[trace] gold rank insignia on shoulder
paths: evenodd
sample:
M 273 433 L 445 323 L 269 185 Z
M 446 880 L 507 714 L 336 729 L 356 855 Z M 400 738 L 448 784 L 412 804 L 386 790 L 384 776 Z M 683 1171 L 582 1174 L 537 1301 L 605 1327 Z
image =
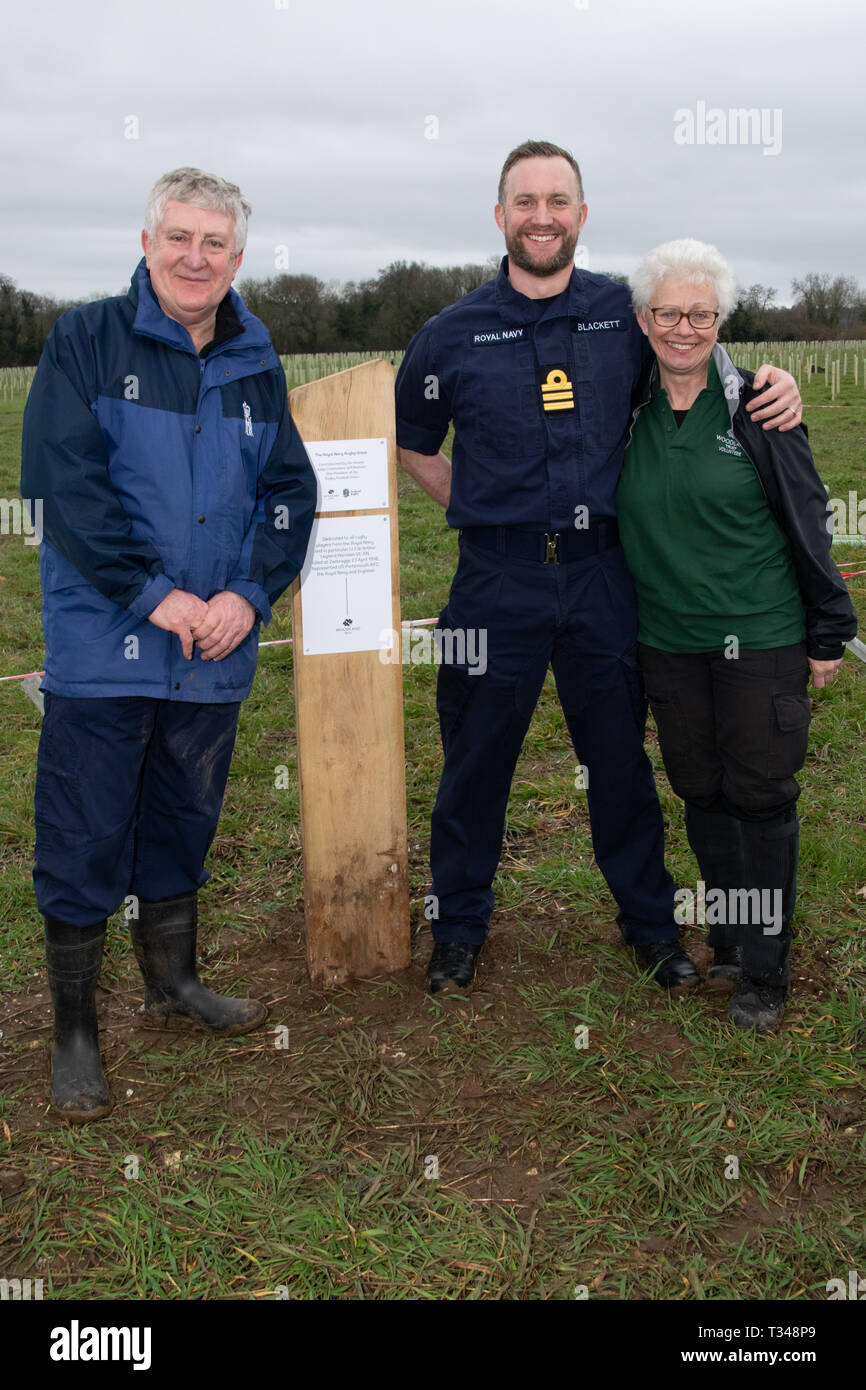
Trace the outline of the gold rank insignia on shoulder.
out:
M 565 369 L 557 367 L 548 370 L 546 377 L 541 381 L 541 389 L 544 412 L 574 409 L 573 383 L 569 380 Z

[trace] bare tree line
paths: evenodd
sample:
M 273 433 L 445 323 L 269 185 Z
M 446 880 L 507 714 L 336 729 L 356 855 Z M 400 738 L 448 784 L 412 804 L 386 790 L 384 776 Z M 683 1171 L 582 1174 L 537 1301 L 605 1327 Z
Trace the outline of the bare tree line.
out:
M 441 267 L 397 260 L 366 281 L 326 282 L 313 275 L 281 273 L 266 279 L 242 279 L 237 286 L 249 309 L 266 323 L 278 354 L 403 349 L 426 319 L 495 275 L 498 261 L 494 256 L 484 264 Z M 866 337 L 866 296 L 852 276 L 810 273 L 791 283 L 796 300 L 791 308 L 775 305 L 777 290 L 758 284 L 742 289 L 735 310 L 724 325 L 722 337 L 729 342 L 772 340 L 776 342 Z M 35 366 L 49 331 L 59 315 L 83 300 L 63 300 L 18 288 L 12 279 L 0 273 L 0 366 Z

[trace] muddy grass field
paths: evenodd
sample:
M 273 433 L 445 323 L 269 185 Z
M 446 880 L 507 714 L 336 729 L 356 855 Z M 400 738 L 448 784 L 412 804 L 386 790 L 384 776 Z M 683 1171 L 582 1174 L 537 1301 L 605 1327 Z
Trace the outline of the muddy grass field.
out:
M 101 1040 L 117 1108 L 106 1120 L 77 1129 L 58 1122 L 47 1107 L 50 1012 L 30 882 L 32 784 L 39 715 L 15 685 L 0 685 L 3 780 L 0 802 L 0 1278 L 42 1278 L 46 1299 L 363 1299 L 826 1300 L 828 1280 L 866 1269 L 866 1113 L 864 996 L 866 667 L 848 658 L 836 685 L 813 696 L 812 746 L 802 778 L 802 857 L 791 1000 L 777 1037 L 736 1034 L 723 1020 L 727 999 L 707 992 L 672 1000 L 640 976 L 620 942 L 613 903 L 592 860 L 586 812 L 552 681 L 546 685 L 515 779 L 492 933 L 470 997 L 425 997 L 427 829 L 440 766 L 431 669 L 404 669 L 414 962 L 403 974 L 326 991 L 310 988 L 305 970 L 297 786 L 276 790 L 274 768 L 295 763 L 291 647 L 263 651 L 254 693 L 245 706 L 221 827 L 209 863 L 213 878 L 200 897 L 202 976 L 214 987 L 265 999 L 270 1017 L 258 1034 L 227 1040 L 142 1026 L 142 989 L 120 913 L 112 923 L 100 991 Z M 400 483 L 403 617 L 433 617 L 446 597 L 455 543 L 434 506 L 407 481 Z M 0 538 L 2 675 L 40 665 L 37 551 L 6 535 Z M 864 488 L 862 460 L 866 421 L 862 390 L 828 411 L 817 393 L 807 417 L 819 467 L 834 496 Z M 695 887 L 697 873 L 651 729 L 648 738 L 668 829 L 668 863 L 679 885 Z M 0 405 L 0 493 L 15 495 L 21 405 Z M 288 603 L 282 600 L 266 637 L 290 636 Z M 703 970 L 709 954 L 697 925 L 684 938 Z M 866 579 L 850 580 L 856 605 L 866 614 Z

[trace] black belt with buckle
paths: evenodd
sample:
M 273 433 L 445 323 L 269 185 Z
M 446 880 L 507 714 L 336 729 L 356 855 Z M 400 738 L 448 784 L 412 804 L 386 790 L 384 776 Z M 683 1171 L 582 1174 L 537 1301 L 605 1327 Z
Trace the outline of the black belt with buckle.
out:
M 461 527 L 459 534 L 472 544 L 508 557 L 557 564 L 581 559 L 607 549 L 619 543 L 618 523 L 615 518 L 606 518 L 583 530 L 577 529 L 550 533 L 520 530 L 512 527 Z

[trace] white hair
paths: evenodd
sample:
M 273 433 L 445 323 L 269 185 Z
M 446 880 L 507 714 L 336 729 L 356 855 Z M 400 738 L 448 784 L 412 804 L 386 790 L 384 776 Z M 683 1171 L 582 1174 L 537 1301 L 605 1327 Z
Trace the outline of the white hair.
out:
M 666 279 L 671 278 L 688 285 L 711 284 L 716 293 L 721 321 L 734 309 L 738 298 L 737 284 L 730 268 L 715 246 L 688 238 L 666 242 L 651 250 L 640 262 L 631 277 L 632 299 L 635 310 L 645 318 L 653 302 L 656 289 Z
M 149 195 L 145 216 L 145 231 L 152 242 L 162 219 L 166 203 L 172 200 L 187 203 L 196 207 L 219 212 L 233 219 L 235 232 L 235 254 L 240 252 L 245 248 L 247 233 L 247 221 L 252 211 L 250 203 L 244 198 L 239 187 L 217 176 L 193 167 L 181 167 L 165 174 L 157 181 Z

